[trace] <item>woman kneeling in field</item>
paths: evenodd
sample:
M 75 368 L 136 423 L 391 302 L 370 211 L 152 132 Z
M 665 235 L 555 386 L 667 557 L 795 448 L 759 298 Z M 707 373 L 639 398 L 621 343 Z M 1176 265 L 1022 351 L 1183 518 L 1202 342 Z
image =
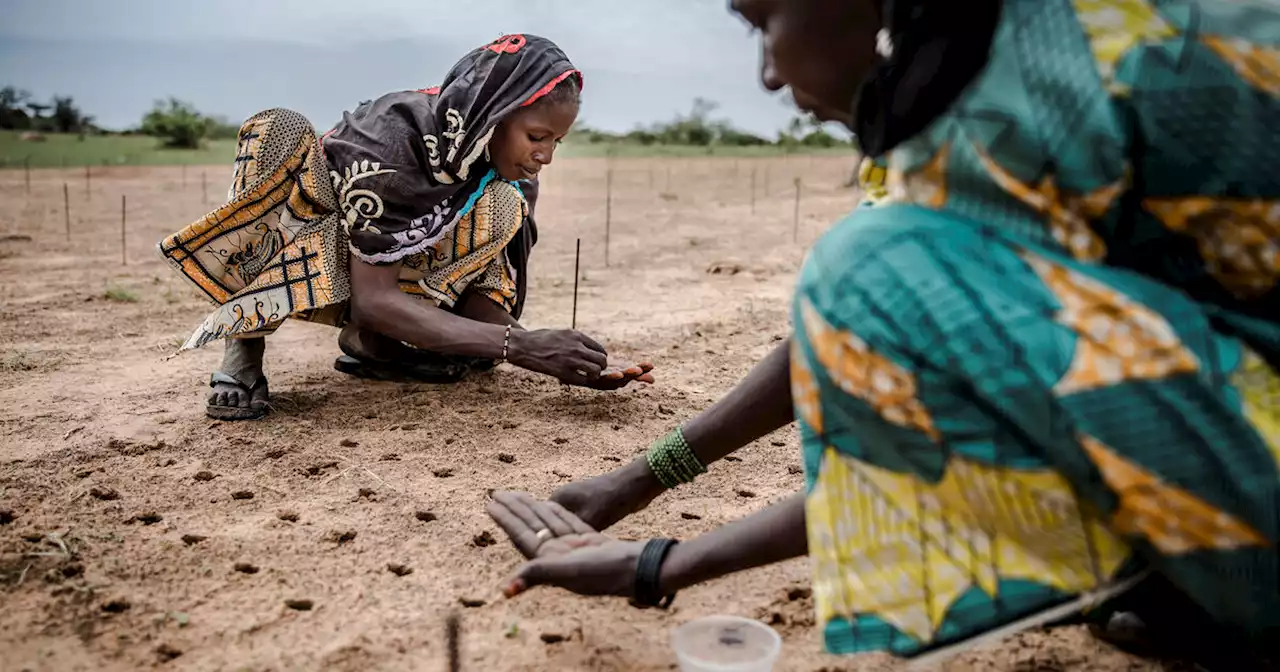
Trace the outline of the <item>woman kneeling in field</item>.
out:
M 814 603 L 827 650 L 839 654 L 880 651 L 915 657 L 1010 628 L 1051 622 L 1109 600 L 1098 616 L 1123 608 L 1147 623 L 1148 642 L 1194 648 L 1227 670 L 1274 669 L 1280 624 L 1280 256 L 1280 182 L 1276 178 L 1280 13 L 1273 4 L 1220 0 L 985 0 L 961 3 L 905 0 L 734 0 L 731 5 L 764 35 L 764 84 L 775 89 L 789 84 L 798 103 L 850 124 L 866 154 L 888 161 L 886 194 L 837 224 L 814 245 L 794 293 L 792 337 L 720 403 L 654 444 L 644 459 L 611 474 L 561 489 L 546 503 L 515 493 L 496 494 L 489 511 L 529 560 L 502 587 L 510 596 L 541 584 L 665 605 L 680 588 L 806 554 L 812 559 Z M 806 479 L 805 492 L 692 540 L 617 541 L 596 532 L 704 472 L 710 462 L 793 421 L 799 425 Z
M 605 348 L 585 334 L 568 330 L 526 331 L 518 323 L 525 301 L 529 255 L 538 235 L 533 218 L 540 169 L 548 164 L 578 115 L 582 76 L 556 44 L 534 35 L 509 35 L 471 52 L 453 67 L 439 88 L 392 93 L 360 106 L 321 139 L 302 115 L 278 108 L 255 115 L 241 129 L 230 202 L 160 243 L 161 252 L 219 306 L 184 344 L 184 350 L 227 338 L 223 365 L 212 375 L 207 414 L 218 419 L 255 419 L 269 409 L 267 380 L 263 370 L 265 338 L 290 317 L 342 327 L 336 369 L 363 378 L 448 383 L 506 362 L 580 386 L 612 391 L 634 381 L 653 382 L 649 364 L 610 369 Z

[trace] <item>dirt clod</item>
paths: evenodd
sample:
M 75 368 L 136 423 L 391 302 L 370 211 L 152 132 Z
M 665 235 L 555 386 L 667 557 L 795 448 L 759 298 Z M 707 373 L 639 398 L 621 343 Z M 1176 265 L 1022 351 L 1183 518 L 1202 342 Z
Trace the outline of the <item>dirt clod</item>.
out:
M 742 462 L 741 458 L 735 456 L 729 455 L 731 456 L 725 456 L 723 459 L 728 462 Z
M 163 520 L 162 516 L 154 512 L 145 512 L 134 517 L 134 520 L 145 525 L 152 525 L 162 521 Z
M 417 511 L 415 514 L 416 519 L 421 522 L 432 522 L 438 520 L 437 514 L 427 511 Z
M 0 525 L 7 525 L 13 522 L 16 518 L 16 516 L 12 510 L 4 509 L 0 511 Z
M 554 644 L 566 641 L 567 637 L 562 634 L 550 632 L 546 632 L 539 635 L 540 640 L 546 644 Z
M 83 469 L 85 470 L 80 470 L 74 473 L 74 476 L 78 479 L 83 479 L 88 477 L 97 471 L 96 469 Z
M 351 448 L 358 447 L 360 444 L 356 441 L 348 438 L 344 438 L 339 441 L 339 447 Z
M 298 611 L 310 611 L 313 609 L 314 605 L 313 601 L 308 599 L 285 599 L 285 605 L 289 608 Z
M 787 599 L 790 601 L 796 601 L 810 598 L 812 595 L 812 589 L 805 587 L 793 587 L 787 590 Z
M 477 535 L 474 536 L 472 542 L 474 546 L 481 548 L 489 547 L 497 543 L 492 534 L 486 530 Z
M 299 520 L 299 516 L 297 513 L 290 511 L 282 511 L 277 514 L 277 519 L 288 522 L 296 522 Z
M 569 439 L 561 437 L 557 437 L 552 441 L 557 445 L 564 445 L 569 443 Z
M 787 469 L 788 475 L 803 475 L 803 468 L 797 465 L 788 465 Z
M 501 423 L 501 428 L 505 430 L 510 430 L 517 429 L 520 425 L 520 423 L 513 421 L 508 420 Z
M 739 489 L 735 491 L 739 497 L 746 498 L 752 498 L 756 497 L 756 493 L 752 491 L 744 489 Z
M 405 565 L 392 563 L 387 565 L 387 570 L 391 573 L 399 577 L 403 577 L 413 573 L 413 569 Z
M 110 487 L 94 487 L 90 489 L 90 495 L 95 498 L 104 501 L 112 501 L 120 499 L 119 493 Z
M 129 610 L 132 606 L 130 602 L 124 598 L 115 598 L 101 604 L 101 610 L 107 613 L 122 613 Z
M 30 543 L 36 544 L 40 543 L 44 539 L 44 535 L 37 533 L 27 533 L 20 536 L 25 542 Z
M 681 517 L 686 520 L 700 520 L 703 518 L 698 515 L 690 513 L 681 513 Z
M 413 431 L 418 429 L 420 425 L 417 423 L 407 423 L 400 426 L 401 431 Z
M 386 453 L 379 457 L 380 461 L 395 462 L 401 461 L 400 455 L 396 453 Z
M 368 499 L 374 498 L 376 496 L 376 492 L 372 489 L 368 488 L 360 488 L 357 493 L 359 498 Z
M 60 570 L 61 575 L 66 578 L 72 578 L 83 575 L 85 569 L 83 564 L 76 562 L 65 564 Z
M 347 543 L 354 540 L 357 536 L 357 532 L 352 530 L 333 530 L 326 535 L 325 540 L 339 545 Z
M 240 500 L 240 501 L 253 499 L 255 495 L 252 491 L 244 490 L 236 491 L 231 494 L 232 500 Z
M 771 440 L 771 445 L 775 447 L 784 447 L 787 445 L 785 441 L 779 440 Z
M 463 606 L 469 608 L 477 608 L 485 606 L 487 602 L 483 599 L 477 598 L 459 597 L 459 603 Z
M 194 476 L 194 480 L 202 482 L 206 482 L 214 480 L 216 476 L 213 472 L 205 470 L 197 472 Z
M 181 538 L 181 540 L 185 545 L 190 546 L 198 544 L 206 540 L 208 538 L 202 535 L 188 534 L 184 534 Z
M 256 574 L 260 571 L 258 567 L 249 563 L 240 562 L 235 564 L 233 568 L 237 572 L 251 575 Z
M 339 462 L 333 461 L 311 466 L 306 469 L 306 474 L 313 476 L 318 475 L 330 469 L 336 468 Z
M 183 653 L 182 651 L 166 644 L 162 644 L 155 649 L 156 656 L 162 664 L 173 660 L 181 656 Z
M 454 470 L 451 468 L 440 468 L 442 469 L 437 469 L 432 472 L 435 477 L 440 478 L 451 478 L 454 474 Z
M 514 455 L 507 453 L 499 453 L 497 456 L 498 461 L 508 464 L 512 464 L 516 462 L 516 459 Z
M 266 458 L 274 460 L 279 459 L 285 456 L 289 452 L 285 449 L 277 448 L 268 451 L 265 455 Z

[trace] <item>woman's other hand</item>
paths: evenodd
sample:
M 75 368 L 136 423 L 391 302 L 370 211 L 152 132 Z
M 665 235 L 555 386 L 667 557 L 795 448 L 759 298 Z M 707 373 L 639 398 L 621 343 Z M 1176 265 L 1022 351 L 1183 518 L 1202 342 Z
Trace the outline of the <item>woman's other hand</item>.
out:
M 651 372 L 654 366 L 646 361 L 641 363 L 625 367 L 611 367 L 602 372 L 597 379 L 586 384 L 583 386 L 598 390 L 607 391 L 617 390 L 624 387 L 632 382 L 654 383 L 655 379 Z
M 585 523 L 556 503 L 539 501 L 524 493 L 501 492 L 495 494 L 488 506 L 488 513 L 507 534 L 521 553 L 530 560 L 504 581 L 501 587 L 505 596 L 512 597 L 536 585 L 553 585 L 582 595 L 631 597 L 634 591 L 636 566 L 645 542 L 619 541 L 594 531 Z
M 605 390 L 619 389 L 632 381 L 653 382 L 649 372 L 653 367 L 647 363 L 620 369 L 609 369 L 607 353 L 604 347 L 583 333 L 572 330 L 538 330 L 534 331 L 512 331 L 507 359 L 516 366 L 554 377 L 566 384 Z

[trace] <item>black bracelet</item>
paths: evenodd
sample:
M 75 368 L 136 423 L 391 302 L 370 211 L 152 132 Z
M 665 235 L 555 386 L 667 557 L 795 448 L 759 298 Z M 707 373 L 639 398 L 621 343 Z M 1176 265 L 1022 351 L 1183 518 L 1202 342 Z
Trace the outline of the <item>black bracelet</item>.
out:
M 674 592 L 666 595 L 661 594 L 660 577 L 663 563 L 668 553 L 678 542 L 673 539 L 650 539 L 645 545 L 638 560 L 636 572 L 634 594 L 632 605 L 641 608 L 656 607 L 662 609 L 668 608 L 676 596 Z

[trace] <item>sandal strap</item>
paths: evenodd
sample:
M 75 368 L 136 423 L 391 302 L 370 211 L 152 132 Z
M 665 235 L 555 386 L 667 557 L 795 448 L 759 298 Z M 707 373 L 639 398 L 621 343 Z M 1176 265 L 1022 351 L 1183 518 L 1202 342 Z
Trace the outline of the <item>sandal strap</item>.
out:
M 252 386 L 247 385 L 238 379 L 221 371 L 215 371 L 211 374 L 209 386 L 212 387 L 218 384 L 234 385 L 246 391 L 252 391 L 258 387 L 266 384 L 266 376 L 261 376 L 256 383 Z

